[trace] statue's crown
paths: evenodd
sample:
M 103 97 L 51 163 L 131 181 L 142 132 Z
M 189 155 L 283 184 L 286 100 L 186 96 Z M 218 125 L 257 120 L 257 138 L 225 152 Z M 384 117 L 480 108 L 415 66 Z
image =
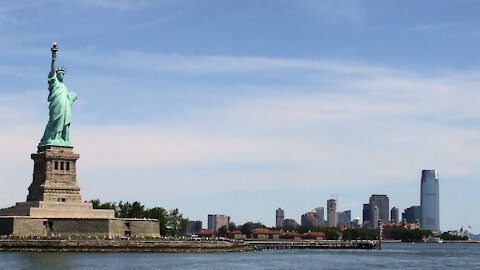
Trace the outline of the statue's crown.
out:
M 61 72 L 66 73 L 67 69 L 62 66 L 62 67 L 56 69 L 56 72 Z

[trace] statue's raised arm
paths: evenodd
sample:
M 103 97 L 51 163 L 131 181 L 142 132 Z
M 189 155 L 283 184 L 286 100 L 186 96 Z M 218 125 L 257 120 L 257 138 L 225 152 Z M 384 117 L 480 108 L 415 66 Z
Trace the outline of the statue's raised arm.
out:
M 52 55 L 51 70 L 48 77 L 49 91 L 48 101 L 50 102 L 49 109 L 49 119 L 43 136 L 39 145 L 49 145 L 72 146 L 71 142 L 69 140 L 69 129 L 71 121 L 71 114 L 70 105 L 76 100 L 77 96 L 74 92 L 69 92 L 63 82 L 65 71 L 64 67 L 56 69 L 55 65 L 56 55 L 58 50 L 56 42 L 54 43 L 51 49 Z
M 57 44 L 58 43 L 54 42 L 51 49 L 52 55 L 51 69 L 51 73 L 50 74 L 54 75 L 56 71 L 55 69 L 55 65 L 56 53 L 58 51 Z

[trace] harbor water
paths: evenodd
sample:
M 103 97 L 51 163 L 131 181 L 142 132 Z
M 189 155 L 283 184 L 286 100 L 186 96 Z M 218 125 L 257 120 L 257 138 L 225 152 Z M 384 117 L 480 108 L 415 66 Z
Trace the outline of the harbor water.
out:
M 247 252 L 219 253 L 112 253 L 72 252 L 0 252 L 0 269 L 247 269 L 251 270 L 258 269 L 480 269 L 480 244 L 436 243 L 382 243 L 382 250 L 329 249 L 275 250 L 270 250 Z

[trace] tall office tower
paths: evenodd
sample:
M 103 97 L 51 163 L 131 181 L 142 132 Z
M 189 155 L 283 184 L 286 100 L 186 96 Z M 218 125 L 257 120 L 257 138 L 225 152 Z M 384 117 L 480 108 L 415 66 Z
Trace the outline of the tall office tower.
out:
M 421 207 L 419 206 L 412 206 L 404 210 L 404 212 L 402 215 L 402 220 L 404 220 L 408 223 L 416 223 L 417 221 L 420 222 L 421 218 Z
M 388 223 L 390 219 L 389 218 L 389 198 L 385 195 L 374 194 L 370 197 L 369 201 L 371 212 L 371 217 L 370 224 L 373 226 L 370 228 L 374 229 L 378 228 L 378 221 L 380 220 L 384 223 Z
M 372 225 L 370 224 L 372 219 L 371 214 L 372 211 L 371 210 L 370 204 L 363 204 L 363 212 L 362 210 L 363 216 L 363 222 L 362 227 L 369 229 Z
M 327 223 L 328 227 L 335 227 L 336 225 L 336 199 L 330 199 L 328 200 L 327 201 Z
M 351 219 L 351 210 L 346 210 L 348 211 L 338 212 L 337 213 L 337 221 L 336 219 L 337 226 L 341 227 L 345 227 L 349 228 L 350 227 Z
M 400 221 L 400 213 L 398 208 L 394 207 L 393 207 L 390 212 L 391 221 L 394 223 L 399 223 Z
M 440 230 L 439 213 L 439 179 L 437 170 L 422 170 L 421 185 L 420 205 L 421 207 L 421 225 L 422 229 L 425 229 L 438 231 Z
M 219 214 L 209 214 L 208 217 L 208 230 L 214 231 L 218 231 L 218 229 L 224 226 L 228 226 L 230 222 L 230 216 Z
M 318 219 L 318 223 L 320 226 L 324 226 L 325 224 L 324 207 L 316 207 L 314 211 L 316 212 Z
M 284 224 L 284 210 L 280 208 L 279 207 L 276 211 L 276 227 L 282 227 L 284 226 L 283 222 Z

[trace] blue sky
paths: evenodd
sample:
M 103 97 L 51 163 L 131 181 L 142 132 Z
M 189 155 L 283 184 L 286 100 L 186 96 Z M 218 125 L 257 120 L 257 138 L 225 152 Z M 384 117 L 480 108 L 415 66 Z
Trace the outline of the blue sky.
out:
M 319 206 L 324 206 L 332 194 L 338 194 L 338 210 L 352 210 L 353 217 L 361 217 L 361 208 L 371 194 L 388 194 L 391 205 L 402 209 L 419 204 L 421 169 L 438 169 L 440 178 L 441 230 L 472 226 L 473 232 L 480 232 L 479 202 L 477 198 L 480 150 L 479 85 L 480 3 L 473 1 L 264 1 L 101 1 L 3 1 L 0 10 L 0 157 L 1 208 L 25 200 L 33 169 L 29 154 L 35 151 L 48 118 L 47 87 L 51 42 L 59 43 L 58 63 L 69 68 L 64 83 L 79 96 L 72 108 L 71 140 L 80 156 L 78 178 L 84 199 L 100 198 L 104 201 L 140 201 L 149 206 L 177 207 L 190 219 L 206 220 L 208 213 L 230 214 L 234 222 L 259 221 L 273 226 L 275 208 L 283 207 L 286 217 L 300 220 L 300 214 Z

